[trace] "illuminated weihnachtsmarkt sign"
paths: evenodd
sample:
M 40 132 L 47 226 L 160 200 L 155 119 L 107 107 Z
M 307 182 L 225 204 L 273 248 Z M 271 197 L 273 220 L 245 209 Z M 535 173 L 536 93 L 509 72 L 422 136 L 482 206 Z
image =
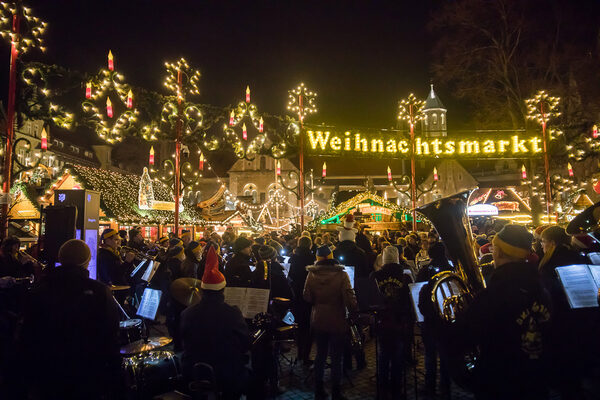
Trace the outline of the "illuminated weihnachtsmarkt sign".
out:
M 458 156 L 471 157 L 524 158 L 542 155 L 542 139 L 536 136 L 524 137 L 519 134 L 482 134 L 478 137 L 463 138 L 439 137 L 415 137 L 415 155 L 419 157 L 454 157 Z M 411 138 L 400 137 L 396 134 L 383 132 L 372 134 L 346 131 L 342 133 L 326 131 L 316 131 L 308 130 L 307 134 L 310 152 L 316 154 L 358 156 L 377 155 L 383 157 L 401 158 L 410 155 L 411 149 Z

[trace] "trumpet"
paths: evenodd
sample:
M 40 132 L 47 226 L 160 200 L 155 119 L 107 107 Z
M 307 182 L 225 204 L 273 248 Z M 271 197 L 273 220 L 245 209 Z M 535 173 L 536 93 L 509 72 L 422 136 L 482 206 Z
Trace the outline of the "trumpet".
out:
M 147 254 L 137 249 L 127 246 L 121 246 L 120 248 L 120 252 L 122 257 L 127 253 L 133 253 L 135 258 L 136 259 L 140 260 L 145 259 L 154 259 L 155 256 L 150 256 Z

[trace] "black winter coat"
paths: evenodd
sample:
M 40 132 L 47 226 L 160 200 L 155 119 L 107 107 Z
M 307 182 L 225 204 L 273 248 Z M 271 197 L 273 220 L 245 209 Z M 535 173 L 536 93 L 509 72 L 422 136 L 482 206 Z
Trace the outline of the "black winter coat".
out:
M 525 262 L 504 264 L 495 269 L 488 286 L 476 296 L 464 315 L 457 321 L 456 327 L 462 337 L 467 339 L 470 345 L 479 345 L 480 355 L 476 370 L 476 381 L 480 386 L 477 390 L 483 398 L 502 399 L 532 399 L 546 392 L 548 346 L 551 311 L 550 299 L 539 278 L 535 267 Z
M 248 328 L 240 310 L 236 307 L 225 304 L 223 291 L 216 291 L 204 290 L 201 301 L 183 311 L 181 318 L 181 333 L 184 350 L 182 360 L 184 374 L 189 380 L 192 376 L 193 366 L 200 361 L 213 366 L 220 389 L 229 385 L 235 385 L 239 377 L 243 375 L 247 361 L 246 354 L 250 348 L 250 336 Z
M 381 314 L 381 325 L 378 327 L 381 333 L 393 335 L 397 334 L 406 335 L 413 321 L 409 285 L 412 281 L 409 275 L 405 274 L 403 265 L 393 263 L 386 264 L 379 270 L 372 273 L 370 278 L 375 279 L 383 300 L 386 309 Z
M 30 293 L 24 313 L 21 332 L 18 339 L 30 382 L 29 387 L 41 389 L 50 398 L 94 398 L 100 393 L 104 393 L 118 381 L 121 361 L 118 339 L 119 321 L 119 311 L 110 291 L 105 285 L 88 277 L 88 271 L 80 267 L 59 266 L 53 269 L 44 277 Z
M 289 260 L 290 268 L 288 276 L 292 290 L 296 299 L 302 299 L 305 282 L 308 275 L 307 266 L 314 265 L 315 257 L 311 250 L 306 248 L 299 247 L 294 250 L 294 252 Z
M 129 282 L 128 278 L 133 266 L 131 263 L 126 263 L 121 260 L 121 258 L 111 251 L 102 247 L 98 250 L 97 259 L 98 280 L 108 285 L 128 285 Z
M 252 279 L 251 268 L 250 270 L 251 261 L 250 257 L 240 253 L 236 253 L 226 264 L 224 273 L 228 286 L 239 287 L 250 287 Z
M 369 266 L 366 254 L 362 249 L 357 246 L 355 242 L 349 240 L 345 240 L 338 243 L 333 253 L 334 257 L 341 265 L 350 266 L 354 266 L 355 270 L 355 279 L 363 278 L 367 278 L 373 269 L 372 265 Z
M 294 296 L 286 277 L 285 276 L 283 267 L 276 261 L 265 261 L 267 262 L 259 261 L 255 269 L 251 274 L 252 278 L 251 283 L 252 288 L 270 289 L 270 298 L 279 297 L 293 300 Z M 267 270 L 265 274 L 265 263 Z

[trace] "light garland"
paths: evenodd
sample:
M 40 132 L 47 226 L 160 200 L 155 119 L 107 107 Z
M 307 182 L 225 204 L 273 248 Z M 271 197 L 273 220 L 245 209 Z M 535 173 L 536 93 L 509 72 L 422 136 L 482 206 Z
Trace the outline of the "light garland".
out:
M 317 112 L 316 101 L 317 93 L 310 90 L 302 83 L 296 88 L 288 91 L 288 102 L 287 109 L 297 115 L 302 122 L 307 115 Z
M 16 49 L 18 53 L 25 53 L 31 49 L 39 47 L 41 51 L 45 51 L 43 44 L 42 35 L 47 27 L 47 23 L 34 16 L 31 12 L 31 8 L 23 6 L 21 1 L 3 1 L 0 5 L 0 35 L 4 38 L 8 38 L 11 43 L 16 45 Z M 13 23 L 16 18 L 21 19 L 21 26 L 24 21 L 27 30 L 22 29 L 17 33 L 13 32 Z
M 424 117 L 423 111 L 425 106 L 425 101 L 418 100 L 413 93 L 410 93 L 407 99 L 401 100 L 399 104 L 398 115 L 398 119 L 408 122 L 409 126 L 414 126 L 417 122 L 423 119 Z
M 108 68 L 101 69 L 97 76 L 86 82 L 86 86 L 85 95 L 86 99 L 82 104 L 83 111 L 89 115 L 89 122 L 95 129 L 100 138 L 112 144 L 122 140 L 124 132 L 132 128 L 134 123 L 137 119 L 138 111 L 133 108 L 132 93 L 130 87 L 124 83 L 124 77 L 115 71 L 114 66 L 114 58 L 109 50 L 108 61 Z M 100 110 L 105 107 L 105 111 Z

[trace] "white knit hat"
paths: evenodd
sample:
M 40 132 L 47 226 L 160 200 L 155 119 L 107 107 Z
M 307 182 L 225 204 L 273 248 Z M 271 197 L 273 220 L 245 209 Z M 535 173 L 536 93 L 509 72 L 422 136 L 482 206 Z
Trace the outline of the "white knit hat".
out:
M 355 222 L 354 219 L 354 215 L 350 214 L 347 214 L 343 225 L 336 228 L 339 232 L 339 240 L 342 241 L 347 240 L 354 241 L 358 230 L 354 226 Z

